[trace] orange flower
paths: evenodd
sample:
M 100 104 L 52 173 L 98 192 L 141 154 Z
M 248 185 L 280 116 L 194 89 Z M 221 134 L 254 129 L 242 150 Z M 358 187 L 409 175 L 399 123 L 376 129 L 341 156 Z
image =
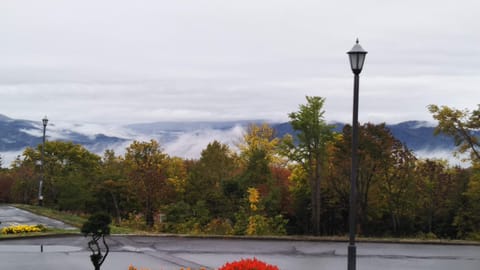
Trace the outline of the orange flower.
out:
M 236 261 L 227 263 L 218 269 L 219 270 L 278 270 L 280 269 L 276 266 L 267 264 L 265 262 L 258 260 L 255 258 L 251 259 L 243 259 L 239 261 Z

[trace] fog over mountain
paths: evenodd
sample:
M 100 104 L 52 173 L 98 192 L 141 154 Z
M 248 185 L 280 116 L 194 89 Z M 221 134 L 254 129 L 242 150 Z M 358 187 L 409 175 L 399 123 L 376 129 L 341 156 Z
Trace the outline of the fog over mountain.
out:
M 261 120 L 246 120 L 244 121 L 203 122 L 162 122 L 133 124 L 124 126 L 89 123 L 76 123 L 49 121 L 47 128 L 47 140 L 71 141 L 81 144 L 94 153 L 101 155 L 107 149 L 113 149 L 118 154 L 123 154 L 126 148 L 133 140 L 146 141 L 153 139 L 159 141 L 164 151 L 170 155 L 185 158 L 198 158 L 201 152 L 208 144 L 214 140 L 227 144 L 234 149 L 250 123 L 261 123 Z M 453 157 L 452 152 L 454 148 L 453 142 L 449 137 L 433 135 L 434 125 L 428 122 L 416 121 L 408 121 L 388 126 L 396 138 L 403 142 L 420 157 L 427 158 L 438 158 L 447 159 L 456 165 L 460 162 Z M 42 123 L 37 121 L 13 119 L 0 114 L 0 154 L 3 160 L 3 165 L 7 166 L 29 146 L 34 147 L 42 142 Z M 293 133 L 289 123 L 270 123 L 280 137 L 287 133 Z M 336 130 L 341 130 L 344 124 L 336 123 Z

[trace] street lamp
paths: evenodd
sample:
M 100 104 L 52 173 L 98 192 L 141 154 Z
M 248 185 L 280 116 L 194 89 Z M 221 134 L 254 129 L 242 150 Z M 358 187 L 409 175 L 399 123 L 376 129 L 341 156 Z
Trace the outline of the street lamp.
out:
M 43 204 L 43 197 L 42 193 L 44 176 L 44 153 L 46 133 L 46 127 L 48 123 L 48 120 L 46 116 L 42 119 L 43 127 L 43 136 L 41 154 L 41 174 L 39 184 L 39 189 L 38 200 L 39 206 L 42 206 Z
M 351 173 L 350 186 L 351 184 L 349 203 L 350 206 L 349 211 L 349 235 L 348 258 L 348 270 L 356 270 L 356 248 L 355 244 L 356 224 L 356 197 L 357 193 L 356 184 L 358 168 L 358 158 L 357 154 L 358 148 L 358 114 L 359 92 L 359 74 L 361 73 L 367 52 L 360 45 L 358 39 L 352 49 L 348 52 L 351 68 L 354 75 L 354 94 L 353 109 L 352 132 Z

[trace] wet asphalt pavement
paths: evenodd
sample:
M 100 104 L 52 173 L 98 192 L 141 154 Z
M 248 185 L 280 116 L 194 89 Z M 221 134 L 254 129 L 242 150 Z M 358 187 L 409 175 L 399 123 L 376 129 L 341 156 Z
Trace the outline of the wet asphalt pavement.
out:
M 12 206 L 6 205 L 0 205 L 0 229 L 9 226 L 17 224 L 35 225 L 40 224 L 51 228 L 68 229 L 75 229 L 75 228 L 60 221 L 49 218 L 42 216 L 37 215 L 27 211 L 22 210 Z
M 110 236 L 108 240 L 111 250 L 101 270 L 127 270 L 130 264 L 152 270 L 178 270 L 182 267 L 216 269 L 228 261 L 254 257 L 276 265 L 281 269 L 299 270 L 304 269 L 347 269 L 347 243 L 337 242 L 294 241 L 284 240 L 221 239 L 205 238 L 194 238 L 163 236 Z M 357 270 L 378 270 L 382 269 L 401 270 L 431 269 L 440 270 L 480 270 L 480 246 L 464 245 L 388 244 L 374 243 L 358 243 Z M 78 234 L 77 236 L 52 237 L 0 240 L 0 269 L 33 270 L 77 270 L 92 269 L 87 248 L 88 239 Z
M 147 237 L 136 236 L 112 236 L 107 240 L 112 250 L 101 269 L 106 270 L 128 269 L 129 264 L 153 270 L 178 270 L 182 267 L 216 269 L 228 261 L 254 257 L 279 266 L 282 269 L 346 269 L 347 252 L 347 243 L 333 242 L 228 239 L 191 238 L 160 236 Z M 402 269 L 469 270 L 480 270 L 480 246 L 458 245 L 383 244 L 373 243 L 358 243 L 357 269 L 364 270 L 371 269 L 375 270 L 386 269 L 398 270 Z M 87 239 L 82 236 L 35 238 L 0 241 L 0 269 L 71 270 L 92 269 L 87 248 Z M 43 244 L 43 253 L 39 252 Z

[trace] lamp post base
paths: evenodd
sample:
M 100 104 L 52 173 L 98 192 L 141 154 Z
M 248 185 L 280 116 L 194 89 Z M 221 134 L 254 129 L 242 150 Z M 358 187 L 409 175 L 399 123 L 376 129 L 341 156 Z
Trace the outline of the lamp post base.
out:
M 355 270 L 356 268 L 356 246 L 350 244 L 348 247 L 348 270 Z

